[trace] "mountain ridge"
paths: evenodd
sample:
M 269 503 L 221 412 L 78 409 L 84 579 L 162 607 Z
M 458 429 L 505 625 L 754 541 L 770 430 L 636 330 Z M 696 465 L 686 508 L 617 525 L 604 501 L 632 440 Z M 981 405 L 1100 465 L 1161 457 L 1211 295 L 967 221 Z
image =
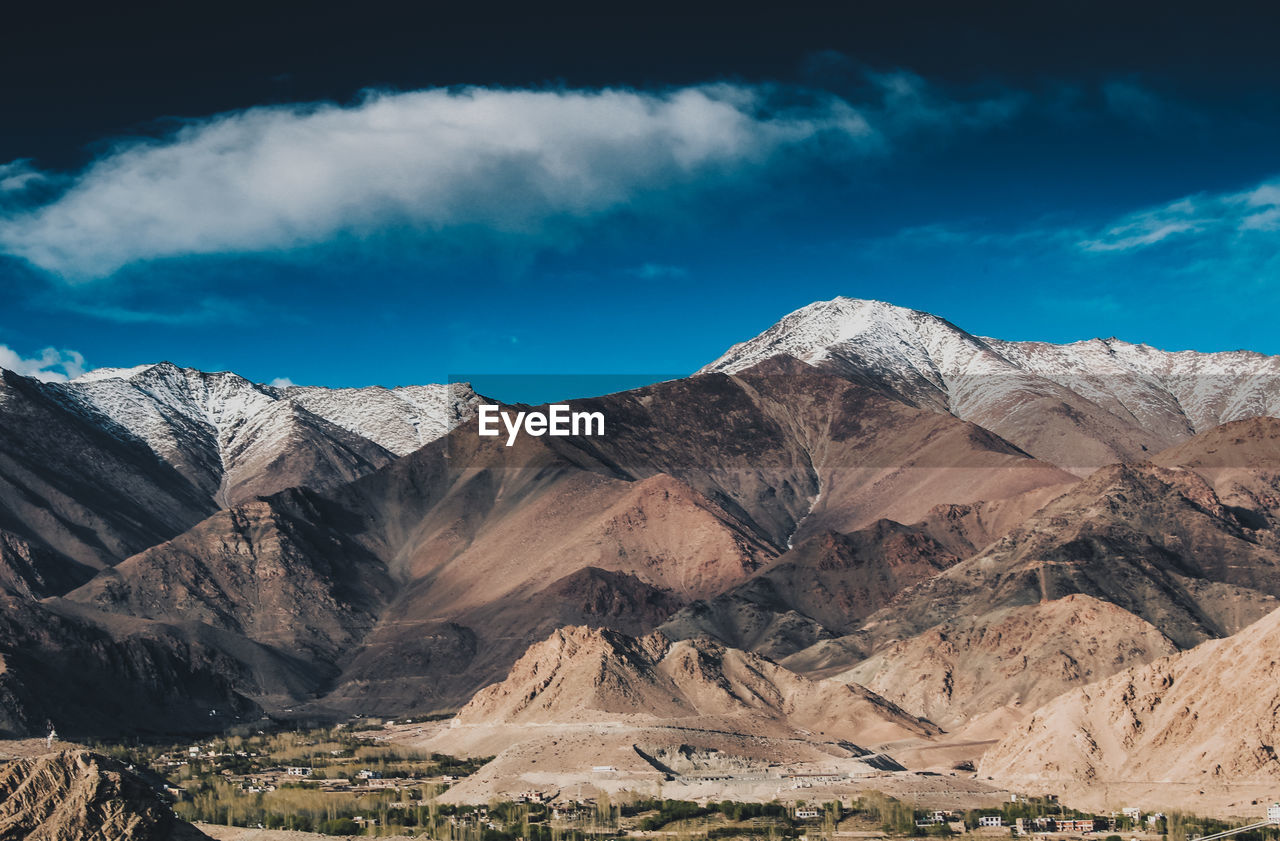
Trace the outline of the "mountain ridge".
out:
M 872 386 L 913 405 L 971 420 L 1036 456 L 1075 472 L 1086 472 L 1108 462 L 1129 460 L 1166 448 L 1221 423 L 1257 415 L 1280 415 L 1280 358 L 1247 351 L 1204 353 L 1193 351 L 1166 352 L 1113 339 L 1093 339 L 1062 345 L 1033 341 L 1013 342 L 976 336 L 937 316 L 877 301 L 839 298 L 812 303 L 791 313 L 758 336 L 735 345 L 700 370 L 733 372 L 782 353 Z

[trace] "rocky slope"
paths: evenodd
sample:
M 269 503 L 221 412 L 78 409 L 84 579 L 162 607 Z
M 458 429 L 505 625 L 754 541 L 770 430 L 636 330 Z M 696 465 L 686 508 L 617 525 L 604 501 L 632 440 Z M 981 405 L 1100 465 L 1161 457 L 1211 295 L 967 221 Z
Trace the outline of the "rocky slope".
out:
M 660 627 L 664 634 L 677 639 L 709 635 L 730 645 L 775 657 L 783 657 L 825 638 L 853 631 L 907 586 L 931 578 L 960 559 L 920 528 L 905 526 L 890 520 L 880 520 L 867 528 L 847 534 L 824 532 L 802 541 L 745 582 L 709 600 L 692 604 Z
M 1248 530 L 1199 475 L 1187 470 L 1136 464 L 1105 467 L 1037 512 L 1024 523 L 976 555 L 933 578 L 908 588 L 866 623 L 862 632 L 873 641 L 907 637 L 956 616 L 977 616 L 997 607 L 1028 605 L 1078 592 L 1108 601 L 1144 619 L 1182 648 L 1235 632 L 1270 610 L 1280 590 L 1280 547 L 1274 533 Z
M 208 837 L 189 824 L 178 820 L 148 785 L 115 761 L 90 752 L 69 750 L 29 759 L 19 759 L 0 765 L 0 840 L 15 841 L 60 841 L 67 838 L 88 841 L 197 841 Z
M 312 492 L 292 489 L 269 499 L 254 501 L 207 520 L 171 541 L 158 545 L 106 571 L 67 597 L 71 601 L 91 605 L 106 613 L 123 614 L 172 623 L 198 622 L 267 645 L 306 661 L 331 665 L 365 636 L 389 598 L 393 587 L 384 564 L 367 550 L 341 534 L 343 512 Z
M 1275 611 L 1229 639 L 1209 641 L 1193 649 L 1133 668 L 1057 697 L 1036 712 L 983 758 L 979 773 L 1037 788 L 1102 781 L 1190 785 L 1200 790 L 1216 783 L 1280 785 L 1280 760 L 1274 748 L 1280 740 L 1280 662 L 1280 611 Z
M 28 551 L 11 542 L 8 552 L 25 556 L 38 566 L 22 576 L 42 595 L 58 588 L 184 531 L 216 510 L 211 500 L 187 479 L 137 439 L 103 415 L 67 399 L 59 388 L 0 370 L 0 528 L 28 546 Z M 12 553 L 6 565 L 14 570 Z
M 620 722 L 635 726 L 678 722 L 685 727 L 774 735 L 800 727 L 821 738 L 871 742 L 935 735 L 940 731 L 862 688 L 832 681 L 811 682 L 761 657 L 703 640 L 688 640 L 672 643 L 660 634 L 637 638 L 605 630 L 566 626 L 532 648 L 514 664 L 506 680 L 482 690 L 459 712 L 454 729 L 500 725 L 539 725 Z
M 1028 713 L 1066 691 L 1113 674 L 1133 664 L 1143 664 L 1178 651 L 1177 647 L 1149 623 L 1114 605 L 1086 595 L 1078 594 L 1030 605 L 1004 608 L 977 617 L 967 616 L 949 620 L 921 634 L 891 644 L 834 679 L 856 683 L 873 690 L 902 707 L 949 729 L 963 727 L 967 722 L 1000 710 L 1006 720 Z
M 288 652 L 260 645 L 238 635 L 195 622 L 167 623 L 102 612 L 62 600 L 37 601 L 0 596 L 0 736 L 37 734 L 51 721 L 64 732 L 108 736 L 130 733 L 159 734 L 219 730 L 238 720 L 260 716 L 262 710 L 250 697 L 272 706 L 317 691 L 320 677 Z
M 821 639 L 782 660 L 789 667 L 810 674 L 835 675 L 869 685 L 909 710 L 955 729 L 998 712 L 1005 721 L 1017 720 L 1057 693 L 1180 649 L 1234 633 L 1276 608 L 1279 556 L 1274 516 L 1279 462 L 1272 457 L 1278 420 L 1253 418 L 1214 429 L 1155 457 L 1159 463 L 1116 465 L 1099 470 L 981 550 L 932 577 L 906 587 L 856 631 L 843 637 Z M 943 523 L 955 524 L 954 539 L 961 540 L 974 513 L 959 506 L 931 521 L 933 532 L 947 539 Z M 1236 504 L 1225 504 L 1216 487 Z

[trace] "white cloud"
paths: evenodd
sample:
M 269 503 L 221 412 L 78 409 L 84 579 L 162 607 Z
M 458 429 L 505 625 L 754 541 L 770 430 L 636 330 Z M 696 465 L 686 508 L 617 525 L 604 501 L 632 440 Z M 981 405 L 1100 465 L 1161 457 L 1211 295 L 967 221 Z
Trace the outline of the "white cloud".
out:
M 277 388 L 288 388 L 296 385 L 289 377 L 278 377 L 270 381 L 269 386 Z
M 79 352 L 51 347 L 43 349 L 39 357 L 25 358 L 5 345 L 0 345 L 0 368 L 8 369 L 22 375 L 48 382 L 63 382 L 84 373 L 84 357 Z
M 319 105 L 255 108 L 194 122 L 159 140 L 122 142 L 75 177 L 46 180 L 68 187 L 46 204 L 0 214 L 0 250 L 73 281 L 103 277 L 130 263 L 169 257 L 291 249 L 346 235 L 361 236 L 402 225 L 425 231 L 483 230 L 534 238 L 557 236 L 569 224 L 623 208 L 654 211 L 661 196 L 708 188 L 766 165 L 779 155 L 815 140 L 834 140 L 845 153 L 877 154 L 901 133 L 918 130 L 969 129 L 1006 119 L 1014 106 L 1004 100 L 958 104 L 935 94 L 918 78 L 900 73 L 873 78 L 879 100 L 857 106 L 836 96 L 775 87 L 722 84 L 694 86 L 655 93 L 626 90 L 515 90 L 476 88 L 373 94 L 354 106 Z M 42 176 L 19 161 L 0 173 L 20 186 Z
M 1108 225 L 1098 235 L 1082 238 L 1077 244 L 1082 250 L 1096 252 L 1130 251 L 1168 242 L 1181 241 L 1203 246 L 1209 244 L 1227 248 L 1251 247 L 1259 244 L 1256 240 L 1245 242 L 1249 235 L 1280 231 L 1280 180 L 1270 180 L 1244 191 L 1207 195 L 1188 196 L 1169 203 L 1129 214 Z M 1273 248 L 1280 244 L 1273 238 L 1263 238 Z

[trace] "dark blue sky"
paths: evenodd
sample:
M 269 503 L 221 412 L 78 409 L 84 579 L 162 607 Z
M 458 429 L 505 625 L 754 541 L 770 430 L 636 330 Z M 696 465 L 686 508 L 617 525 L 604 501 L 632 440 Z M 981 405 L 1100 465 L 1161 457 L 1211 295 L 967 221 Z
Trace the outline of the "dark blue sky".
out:
M 568 7 L 443 11 L 428 4 L 331 12 L 317 5 L 193 19 L 157 8 L 18 19 L 2 62 L 5 127 L 0 146 L 0 365 L 55 372 L 79 353 L 86 368 L 166 360 L 205 369 L 232 369 L 252 378 L 332 385 L 399 384 L 486 373 L 688 373 L 803 304 L 840 295 L 876 298 L 937 313 L 980 335 L 1061 341 L 1111 335 L 1168 348 L 1280 350 L 1280 60 L 1272 47 L 1278 23 L 1228 4 L 1091 4 L 856 3 L 836 17 L 818 6 L 757 15 L 727 7 L 620 7 L 607 15 Z

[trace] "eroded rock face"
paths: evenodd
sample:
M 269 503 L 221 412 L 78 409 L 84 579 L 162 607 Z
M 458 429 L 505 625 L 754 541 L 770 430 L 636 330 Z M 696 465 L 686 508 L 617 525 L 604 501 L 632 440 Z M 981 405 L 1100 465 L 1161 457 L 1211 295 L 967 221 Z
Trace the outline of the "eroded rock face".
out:
M 145 782 L 118 763 L 106 757 L 83 750 L 67 750 L 32 758 L 19 759 L 0 765 L 0 841 L 166 841 L 197 841 L 208 837 L 186 822 L 180 821 Z
M 1212 640 L 1193 649 L 1132 668 L 1060 696 L 1046 704 L 984 756 L 978 771 L 1007 784 L 1042 788 L 1049 781 L 1072 781 L 1080 787 L 1097 780 L 1151 781 L 1199 786 L 1217 783 L 1276 785 L 1280 780 L 1280 762 L 1273 748 L 1280 740 L 1280 613 L 1279 609 L 1228 639 Z

